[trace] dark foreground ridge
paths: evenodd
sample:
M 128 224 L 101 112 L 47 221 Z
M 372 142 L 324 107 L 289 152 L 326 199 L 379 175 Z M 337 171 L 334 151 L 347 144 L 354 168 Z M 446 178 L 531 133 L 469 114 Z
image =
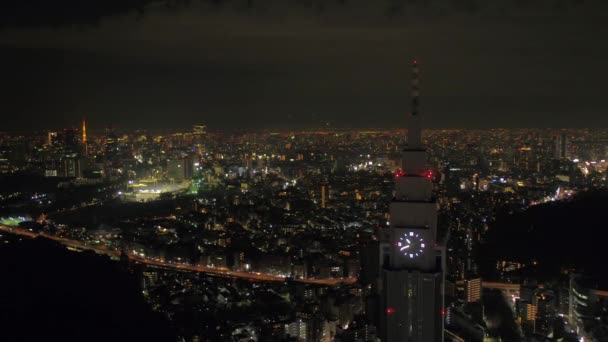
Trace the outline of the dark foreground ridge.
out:
M 574 269 L 580 272 L 602 279 L 608 278 L 608 271 L 605 267 L 604 258 L 598 257 L 605 249 L 605 242 L 608 237 L 608 231 L 606 224 L 608 217 L 608 190 L 591 190 L 581 192 L 569 200 L 549 203 L 532 207 L 522 213 L 511 215 L 505 213 L 503 217 L 498 219 L 496 227 L 490 230 L 482 254 L 490 261 L 488 267 L 492 268 L 496 260 L 511 260 L 523 262 L 530 260 L 534 260 L 538 262 L 535 276 L 546 277 L 560 273 L 565 269 Z
M 175 341 L 175 336 L 167 321 L 159 314 L 152 311 L 145 302 L 138 285 L 136 277 L 120 269 L 120 264 L 91 253 L 78 253 L 70 252 L 52 242 L 41 239 L 17 241 L 0 244 L 0 308 L 0 319 L 3 327 L 0 331 L 0 341 Z

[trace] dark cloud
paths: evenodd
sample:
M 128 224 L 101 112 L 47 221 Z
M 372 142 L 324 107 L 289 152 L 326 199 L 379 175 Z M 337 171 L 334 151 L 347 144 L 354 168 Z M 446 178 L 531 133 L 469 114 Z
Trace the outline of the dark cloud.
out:
M 603 40 L 608 31 L 604 1 L 441 0 L 373 1 L 366 0 L 142 1 L 86 1 L 89 7 L 78 4 L 63 12 L 72 1 L 48 0 L 39 8 L 0 4 L 0 19 L 6 28 L 0 31 L 0 53 L 3 81 L 0 96 L 0 113 L 5 127 L 26 128 L 61 127 L 76 123 L 85 114 L 92 128 L 112 124 L 125 127 L 174 128 L 187 127 L 198 121 L 217 128 L 297 127 L 331 122 L 338 126 L 381 127 L 401 125 L 408 109 L 409 59 L 417 56 L 422 66 L 422 107 L 428 127 L 560 126 L 608 126 L 603 90 L 608 71 L 604 61 L 608 59 L 608 47 Z
M 111 16 L 132 11 L 142 13 L 144 9 L 151 1 L 149 0 L 91 0 L 87 1 L 69 0 L 32 0 L 28 1 L 14 0 L 1 1 L 0 8 L 0 27 L 43 27 L 47 26 L 54 27 L 70 26 L 97 25 L 103 17 Z
M 604 0 L 495 0 L 491 1 L 483 0 L 380 0 L 376 1 L 362 0 L 183 0 L 33 0 L 26 1 L 15 0 L 0 1 L 0 27 L 38 27 L 95 26 L 100 24 L 104 18 L 132 13 L 142 17 L 150 7 L 163 7 L 167 10 L 177 10 L 183 8 L 194 7 L 209 12 L 227 11 L 259 15 L 286 14 L 298 13 L 314 16 L 341 15 L 356 15 L 360 20 L 362 14 L 367 17 L 384 17 L 391 18 L 407 16 L 441 16 L 459 13 L 493 15 L 548 15 L 580 10 L 596 14 L 600 11 L 604 14 L 608 7 Z

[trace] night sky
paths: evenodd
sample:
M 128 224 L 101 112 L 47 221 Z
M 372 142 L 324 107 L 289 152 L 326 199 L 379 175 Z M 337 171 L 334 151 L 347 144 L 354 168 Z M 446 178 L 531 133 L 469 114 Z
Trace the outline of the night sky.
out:
M 118 128 L 181 129 L 200 122 L 214 129 L 293 129 L 328 127 L 341 128 L 373 128 L 402 127 L 409 105 L 410 60 L 416 56 L 421 67 L 422 109 L 425 126 L 442 128 L 533 127 L 608 127 L 608 1 L 602 0 L 262 0 L 207 1 L 51 0 L 14 1 L 0 4 L 0 69 L 2 76 L 0 95 L 1 131 L 77 126 L 84 115 L 91 131 L 100 130 L 110 123 Z M 84 2 L 97 5 L 83 7 Z

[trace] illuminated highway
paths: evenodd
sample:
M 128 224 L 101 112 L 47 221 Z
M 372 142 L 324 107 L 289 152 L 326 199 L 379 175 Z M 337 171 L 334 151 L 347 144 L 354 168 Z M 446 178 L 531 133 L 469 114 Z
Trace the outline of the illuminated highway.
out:
M 231 271 L 225 268 L 216 268 L 180 263 L 167 262 L 146 258 L 131 254 L 127 254 L 132 261 L 151 266 L 178 270 L 205 273 L 220 276 L 246 279 L 256 281 L 286 282 L 284 277 L 267 274 L 248 272 Z M 104 246 L 94 246 L 86 245 L 79 241 L 55 236 L 42 233 L 34 233 L 27 230 L 0 225 L 0 232 L 4 232 L 31 238 L 43 237 L 61 243 L 67 247 L 82 250 L 90 250 L 100 254 L 112 257 L 119 257 L 121 252 Z M 351 284 L 356 282 L 357 278 L 336 278 L 314 279 L 309 278 L 307 279 L 298 279 L 292 281 L 304 283 L 333 286 L 343 284 Z M 482 288 L 512 291 L 519 291 L 521 285 L 517 284 L 496 282 L 488 282 L 482 281 Z M 608 298 L 608 291 L 595 290 L 595 294 L 599 297 L 604 297 Z M 462 280 L 455 283 L 460 286 L 464 284 Z
M 166 262 L 142 257 L 131 254 L 127 254 L 132 261 L 151 266 L 186 271 L 197 272 L 226 277 L 238 278 L 256 281 L 285 282 L 287 278 L 268 274 L 247 272 L 231 271 L 225 268 L 216 268 L 179 263 Z M 55 236 L 42 233 L 34 233 L 27 230 L 0 225 L 0 231 L 21 236 L 32 238 L 36 238 L 40 237 L 52 240 L 60 243 L 69 248 L 80 250 L 90 250 L 96 253 L 113 257 L 119 257 L 121 253 L 117 250 L 111 249 L 105 246 L 93 246 L 87 245 L 79 241 Z M 292 281 L 303 283 L 332 286 L 344 284 L 351 284 L 356 282 L 357 278 L 336 278 L 314 279 L 306 278 L 308 279 L 297 279 Z

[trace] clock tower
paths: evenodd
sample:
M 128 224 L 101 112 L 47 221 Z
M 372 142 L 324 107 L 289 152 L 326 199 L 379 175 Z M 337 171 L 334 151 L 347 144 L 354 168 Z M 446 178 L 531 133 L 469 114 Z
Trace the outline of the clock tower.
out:
M 414 59 L 413 63 L 412 92 L 412 111 L 408 118 L 407 144 L 403 150 L 401 170 L 395 175 L 395 188 L 394 195 L 389 207 L 389 226 L 381 234 L 378 253 L 379 267 L 376 284 L 378 304 L 376 308 L 381 340 L 385 342 L 422 342 L 443 341 L 443 295 L 445 251 L 437 242 L 437 206 L 432 190 L 432 173 L 428 168 L 426 162 L 426 149 L 422 144 L 420 118 L 418 111 L 418 65 Z

